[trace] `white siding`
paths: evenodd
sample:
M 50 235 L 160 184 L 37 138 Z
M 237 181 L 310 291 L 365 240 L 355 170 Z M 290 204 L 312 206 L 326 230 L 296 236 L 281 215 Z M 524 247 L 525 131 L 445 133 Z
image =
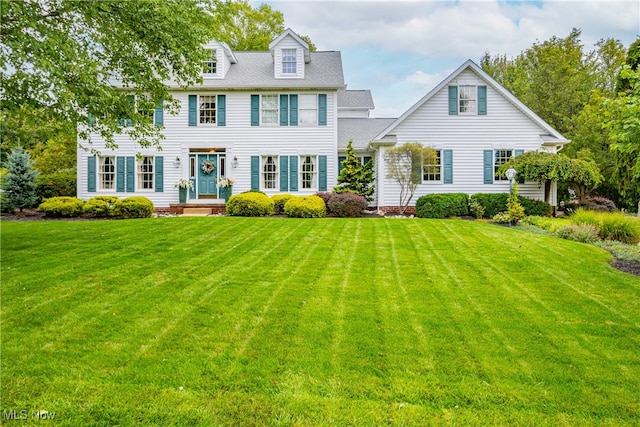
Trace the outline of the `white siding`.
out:
M 433 183 L 425 183 L 418 186 L 411 204 L 414 205 L 417 199 L 424 194 L 461 192 L 469 194 L 480 193 L 500 193 L 509 191 L 509 181 L 497 181 L 492 184 L 484 184 L 483 151 L 487 150 L 506 149 L 531 151 L 541 149 L 541 134 L 548 133 L 491 87 L 487 85 L 487 115 L 448 115 L 448 90 L 446 86 L 410 115 L 391 132 L 397 136 L 398 143 L 415 142 L 438 149 L 451 149 L 453 157 L 453 184 Z M 397 183 L 383 175 L 379 175 L 379 206 L 398 206 L 399 187 Z M 519 186 L 521 196 L 544 199 L 544 189 L 539 187 L 537 183 L 526 183 Z M 451 84 L 485 85 L 487 84 L 474 73 L 466 69 Z M 379 156 L 383 162 L 384 148 Z
M 174 92 L 174 97 L 181 102 L 180 113 L 174 116 L 165 111 L 162 149 L 160 153 L 152 149 L 142 150 L 125 135 L 116 135 L 117 151 L 105 150 L 103 141 L 95 135 L 90 147 L 100 151 L 103 155 L 124 156 L 134 156 L 138 153 L 145 155 L 160 155 L 164 157 L 164 192 L 138 191 L 134 193 L 108 193 L 104 191 L 88 192 L 88 158 L 91 154 L 82 150 L 78 151 L 78 197 L 86 200 L 98 194 L 111 194 L 121 197 L 136 195 L 142 195 L 151 199 L 157 207 L 167 207 L 178 202 L 178 190 L 173 187 L 181 179 L 189 179 L 189 149 L 208 148 L 224 149 L 227 157 L 227 177 L 233 178 L 235 182 L 233 189 L 234 194 L 250 190 L 251 164 L 251 156 L 260 155 L 327 155 L 327 186 L 329 190 L 335 185 L 337 168 L 337 92 L 320 92 L 327 94 L 327 126 L 251 126 L 251 95 L 258 92 L 194 92 Z M 188 98 L 189 94 L 226 95 L 226 126 L 219 126 L 212 124 L 188 126 Z M 181 162 L 179 169 L 172 166 L 177 156 Z M 237 167 L 233 169 L 232 162 L 235 156 L 238 161 Z M 211 203 L 211 199 L 202 199 L 194 202 Z M 79 142 L 87 147 L 86 140 Z M 305 93 L 300 91 L 287 93 Z M 300 190 L 297 194 L 306 194 Z

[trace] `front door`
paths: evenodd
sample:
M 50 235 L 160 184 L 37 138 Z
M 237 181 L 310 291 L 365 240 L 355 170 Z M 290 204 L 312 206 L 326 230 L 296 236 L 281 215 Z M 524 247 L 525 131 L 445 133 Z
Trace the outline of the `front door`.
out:
M 198 197 L 217 197 L 217 180 L 219 171 L 218 168 L 218 154 L 197 154 L 198 180 Z

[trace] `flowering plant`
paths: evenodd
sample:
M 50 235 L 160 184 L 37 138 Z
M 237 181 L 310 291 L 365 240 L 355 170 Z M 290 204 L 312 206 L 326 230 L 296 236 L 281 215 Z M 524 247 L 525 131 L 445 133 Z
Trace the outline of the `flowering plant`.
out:
M 222 177 L 218 178 L 217 185 L 220 187 L 229 187 L 233 185 L 234 183 L 234 181 L 230 178 L 220 178 Z
M 206 160 L 202 162 L 201 167 L 202 172 L 206 174 L 210 174 L 215 170 L 215 166 L 214 163 L 209 160 Z
M 186 179 L 180 179 L 174 186 L 174 188 L 188 189 L 192 189 L 193 187 L 193 185 L 191 181 Z

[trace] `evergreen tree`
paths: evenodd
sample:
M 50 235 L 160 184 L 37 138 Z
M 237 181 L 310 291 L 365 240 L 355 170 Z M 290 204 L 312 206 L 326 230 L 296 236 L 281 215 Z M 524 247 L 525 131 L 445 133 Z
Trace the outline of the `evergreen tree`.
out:
M 16 147 L 8 156 L 6 165 L 7 173 L 3 178 L 2 187 L 3 192 L 2 194 L 3 210 L 13 212 L 17 207 L 21 211 L 25 208 L 30 208 L 36 205 L 37 201 L 36 190 L 38 173 L 33 168 L 33 163 L 29 154 L 20 147 Z
M 363 165 L 360 160 L 356 155 L 352 145 L 352 140 L 350 140 L 347 147 L 347 158 L 342 162 L 343 166 L 338 177 L 338 185 L 334 190 L 336 193 L 351 192 L 365 197 L 368 201 L 372 201 L 375 188 L 374 183 L 375 179 L 372 160 Z

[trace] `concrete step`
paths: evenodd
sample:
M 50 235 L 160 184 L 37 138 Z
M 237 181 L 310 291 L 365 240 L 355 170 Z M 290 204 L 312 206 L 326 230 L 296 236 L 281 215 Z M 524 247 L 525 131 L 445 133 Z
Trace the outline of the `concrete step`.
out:
M 209 208 L 184 208 L 182 213 L 181 216 L 207 216 L 211 214 L 211 209 Z

